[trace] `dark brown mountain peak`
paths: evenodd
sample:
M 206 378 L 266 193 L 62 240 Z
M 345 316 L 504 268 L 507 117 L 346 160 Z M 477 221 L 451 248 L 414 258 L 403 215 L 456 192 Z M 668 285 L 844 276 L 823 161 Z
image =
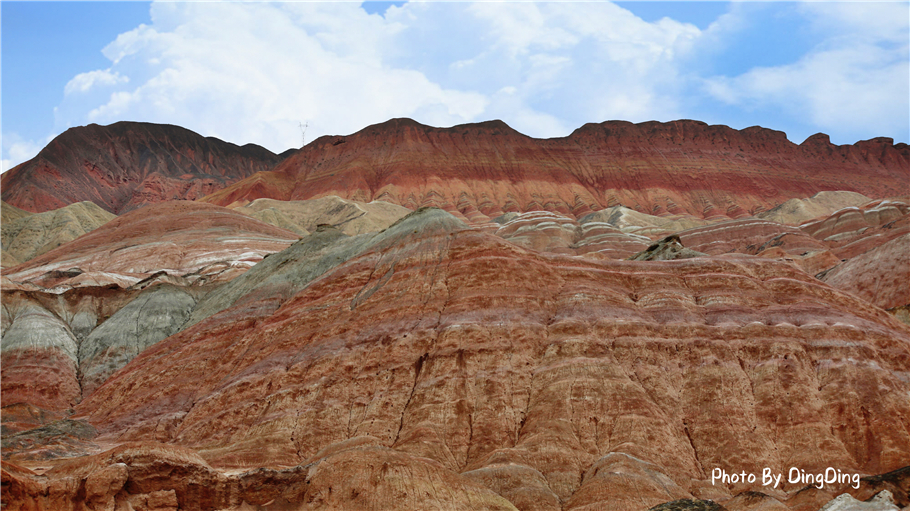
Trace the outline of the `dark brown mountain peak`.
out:
M 34 158 L 7 172 L 2 179 L 2 199 L 10 204 L 28 211 L 41 212 L 88 200 L 115 214 L 131 210 L 145 204 L 177 199 L 196 199 L 259 171 L 267 170 L 280 161 L 280 157 L 255 143 L 240 146 L 211 137 L 205 137 L 182 127 L 171 125 L 124 121 L 105 126 L 94 124 L 69 129 L 57 137 Z

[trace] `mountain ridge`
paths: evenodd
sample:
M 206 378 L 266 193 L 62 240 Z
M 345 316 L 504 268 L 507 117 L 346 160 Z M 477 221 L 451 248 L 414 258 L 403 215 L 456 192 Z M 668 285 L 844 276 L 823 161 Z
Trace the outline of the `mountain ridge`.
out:
M 767 210 L 789 199 L 807 197 L 821 191 L 843 190 L 881 197 L 903 194 L 910 171 L 910 147 L 884 136 L 844 147 L 832 145 L 824 134 L 815 135 L 800 145 L 790 142 L 783 132 L 757 127 L 740 130 L 688 120 L 632 124 L 623 120 L 584 125 L 565 138 L 536 139 L 523 135 L 499 120 L 436 129 L 409 119 L 393 119 L 346 136 L 325 136 L 315 140 L 269 170 L 248 177 L 200 200 L 226 206 L 263 198 L 298 200 L 330 195 L 362 201 L 382 200 L 414 209 L 434 205 L 473 223 L 483 223 L 506 212 L 520 212 L 541 209 L 578 217 L 616 204 L 651 214 L 688 214 L 705 218 L 723 216 L 738 218 Z
M 69 129 L 54 139 L 34 157 L 3 174 L 1 184 L 3 201 L 24 210 L 37 213 L 88 200 L 115 214 L 126 212 L 146 204 L 175 199 L 196 199 L 261 170 L 266 170 L 279 161 L 281 157 L 256 144 L 237 145 L 212 137 L 206 137 L 177 125 L 122 121 L 106 126 L 94 124 Z

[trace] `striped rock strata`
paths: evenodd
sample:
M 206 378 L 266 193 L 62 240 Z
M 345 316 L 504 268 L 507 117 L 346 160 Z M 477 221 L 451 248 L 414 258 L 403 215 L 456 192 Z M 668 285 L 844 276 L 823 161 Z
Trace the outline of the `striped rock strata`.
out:
M 383 506 L 404 507 L 427 486 L 388 474 L 422 473 L 429 462 L 453 484 L 489 488 L 520 508 L 643 510 L 660 503 L 683 498 L 725 499 L 758 485 L 711 485 L 710 470 L 786 472 L 793 465 L 810 472 L 833 466 L 867 475 L 902 468 L 910 457 L 910 401 L 906 367 L 910 366 L 910 331 L 879 308 L 823 284 L 786 263 L 741 255 L 656 262 L 596 261 L 532 252 L 465 225 L 440 211 L 426 210 L 411 215 L 379 234 L 350 237 L 326 228 L 288 248 L 230 283 L 234 294 L 190 327 L 145 350 L 76 407 L 76 414 L 99 430 L 98 442 L 155 441 L 192 448 L 211 466 L 312 470 L 310 463 L 343 455 L 346 476 L 325 484 L 337 498 L 356 503 L 370 479 L 387 499 Z M 294 507 L 316 494 L 302 487 L 282 497 Z M 781 499 L 791 497 L 803 486 L 783 483 Z M 180 506 L 192 505 L 190 490 L 175 494 Z M 475 508 L 497 508 L 499 501 L 474 500 Z M 182 484 L 163 477 L 155 490 Z M 445 497 L 450 504 L 467 494 L 459 490 Z
M 631 123 L 615 121 L 584 125 L 567 137 L 542 140 L 521 135 L 499 120 L 437 129 L 406 119 L 394 119 L 348 136 L 327 136 L 315 140 L 268 171 L 260 172 L 203 199 L 223 206 L 265 197 L 287 201 L 333 195 L 360 201 L 382 200 L 410 208 L 435 205 L 479 226 L 504 213 L 545 210 L 577 218 L 607 207 L 622 205 L 647 214 L 687 214 L 700 218 L 739 218 L 772 208 L 792 198 L 803 198 L 825 190 L 854 191 L 874 198 L 904 194 L 910 170 L 910 147 L 882 137 L 848 146 L 833 146 L 823 134 L 811 137 L 799 146 L 788 141 L 784 133 L 757 127 L 739 130 L 692 121 Z
M 259 171 L 268 170 L 283 158 L 255 144 L 239 146 L 210 137 L 205 137 L 179 126 L 133 122 L 119 122 L 108 126 L 91 125 L 69 129 L 50 142 L 36 157 L 13 168 L 2 175 L 2 200 L 13 206 L 32 212 L 44 212 L 82 201 L 91 201 L 111 213 L 120 214 L 148 204 L 180 199 L 196 199 Z
M 47 252 L 79 237 L 99 227 L 114 218 L 115 216 L 91 202 L 86 201 L 69 205 L 56 210 L 48 211 L 16 219 L 4 217 L 2 225 L 2 249 L 15 258 L 16 263 L 9 266 L 14 266 Z

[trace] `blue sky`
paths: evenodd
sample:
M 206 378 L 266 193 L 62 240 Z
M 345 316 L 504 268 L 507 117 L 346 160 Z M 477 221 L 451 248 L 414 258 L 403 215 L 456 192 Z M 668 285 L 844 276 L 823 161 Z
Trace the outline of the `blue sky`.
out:
M 817 132 L 827 133 L 838 145 L 884 135 L 906 143 L 910 137 L 910 9 L 907 2 L 477 2 L 307 2 L 303 3 L 129 2 L 1 2 L 2 170 L 31 158 L 55 136 L 71 126 L 131 120 L 174 124 L 239 144 L 255 142 L 277 152 L 301 145 L 300 123 L 307 123 L 306 142 L 325 134 L 347 134 L 393 117 L 409 117 L 437 127 L 500 118 L 519 131 L 534 137 L 565 136 L 584 123 L 620 119 L 636 122 L 690 118 L 737 128 L 759 125 L 783 131 L 796 143 Z

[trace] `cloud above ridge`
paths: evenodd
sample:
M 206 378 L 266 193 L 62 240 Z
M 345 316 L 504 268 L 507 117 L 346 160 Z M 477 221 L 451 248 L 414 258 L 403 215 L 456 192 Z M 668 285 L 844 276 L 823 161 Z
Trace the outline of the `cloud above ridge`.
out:
M 785 131 L 796 142 L 819 130 L 830 134 L 835 144 L 888 135 L 905 142 L 909 135 L 908 6 L 904 3 L 867 4 L 831 3 L 786 4 L 786 14 L 809 42 L 801 53 L 760 64 L 732 51 L 749 31 L 763 31 L 755 14 L 784 11 L 779 4 L 734 3 L 709 26 L 702 28 L 666 17 L 648 22 L 622 6 L 605 2 L 415 2 L 389 8 L 383 15 L 369 14 L 356 3 L 305 2 L 267 3 L 153 2 L 150 23 L 121 34 L 103 50 L 111 66 L 77 74 L 66 84 L 63 99 L 54 112 L 57 133 L 71 126 L 129 120 L 176 124 L 239 144 L 257 143 L 277 152 L 302 145 L 301 123 L 308 123 L 305 142 L 326 134 L 347 134 L 394 117 L 409 117 L 437 127 L 500 118 L 519 131 L 534 137 L 564 136 L 584 123 L 620 119 L 636 122 L 693 118 L 740 128 L 756 124 Z M 43 141 L 4 141 L 3 168 L 16 164 Z
M 125 119 L 172 123 L 238 143 L 255 142 L 276 151 L 301 144 L 300 122 L 309 122 L 306 139 L 323 134 L 348 133 L 394 117 L 409 117 L 439 127 L 500 117 L 522 132 L 539 137 L 562 136 L 585 122 L 617 117 L 639 121 L 657 118 L 669 119 L 679 114 L 673 91 L 678 74 L 674 62 L 700 33 L 695 26 L 666 19 L 649 24 L 614 4 L 415 3 L 389 9 L 384 16 L 369 15 L 355 3 L 161 3 L 152 4 L 152 23 L 122 34 L 103 51 L 112 63 L 111 69 L 86 72 L 73 79 L 67 90 L 110 89 L 102 101 L 87 102 L 79 93 L 69 94 L 58 110 L 58 124 L 107 123 Z

